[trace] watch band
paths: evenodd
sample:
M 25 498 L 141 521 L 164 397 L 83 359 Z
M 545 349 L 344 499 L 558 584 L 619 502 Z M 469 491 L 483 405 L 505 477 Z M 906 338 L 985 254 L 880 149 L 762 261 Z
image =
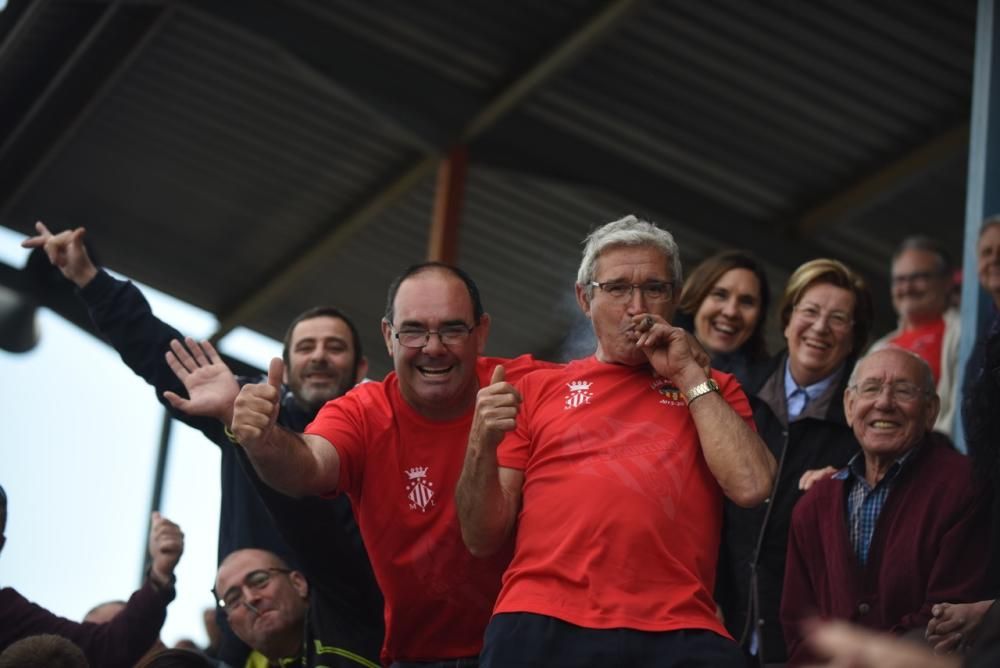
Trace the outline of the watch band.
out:
M 687 403 L 689 406 L 694 400 L 711 392 L 720 392 L 719 384 L 713 379 L 709 378 L 709 379 L 685 392 L 684 396 Z

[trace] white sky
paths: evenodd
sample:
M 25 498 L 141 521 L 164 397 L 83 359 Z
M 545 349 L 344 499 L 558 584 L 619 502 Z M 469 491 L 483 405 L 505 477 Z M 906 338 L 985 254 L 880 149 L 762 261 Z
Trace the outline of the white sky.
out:
M 151 387 L 132 373 L 111 348 L 49 311 L 41 308 L 36 318 L 41 334 L 39 344 L 27 354 L 11 354 L 0 350 L 0 400 L 3 428 L 0 432 L 0 481 L 9 496 L 7 543 L 0 555 L 0 586 L 14 587 L 29 599 L 64 617 L 79 621 L 92 606 L 111 599 L 127 599 L 139 585 L 163 411 Z M 175 420 L 161 512 L 180 525 L 185 534 L 185 551 L 177 570 L 177 598 L 170 605 L 162 636 L 169 647 L 182 637 L 207 644 L 200 610 L 214 605 L 210 591 L 215 574 L 219 504 L 219 458 L 217 445 Z M 213 332 L 217 321 L 207 313 L 141 285 L 156 314 L 186 334 L 204 338 Z M 264 368 L 271 357 L 280 355 L 280 343 L 246 330 L 238 330 L 221 341 L 223 351 Z M 24 237 L 0 226 L 0 261 L 21 268 L 29 253 L 18 245 Z

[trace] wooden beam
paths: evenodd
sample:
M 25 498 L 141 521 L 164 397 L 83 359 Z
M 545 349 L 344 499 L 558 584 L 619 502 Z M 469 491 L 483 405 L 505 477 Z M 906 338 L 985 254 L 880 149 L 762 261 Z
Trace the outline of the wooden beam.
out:
M 430 231 L 427 260 L 456 264 L 458 253 L 458 241 L 467 170 L 467 151 L 465 145 L 459 145 L 451 150 L 438 169 L 434 207 Z

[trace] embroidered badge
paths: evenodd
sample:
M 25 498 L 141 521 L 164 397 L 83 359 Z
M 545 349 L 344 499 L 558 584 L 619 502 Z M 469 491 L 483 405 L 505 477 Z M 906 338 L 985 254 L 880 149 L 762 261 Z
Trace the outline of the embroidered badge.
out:
M 663 397 L 659 403 L 667 405 L 680 406 L 685 405 L 681 391 L 676 387 L 667 379 L 659 377 L 655 377 L 649 386 L 656 391 Z
M 409 507 L 413 510 L 419 509 L 422 512 L 426 512 L 427 508 L 434 505 L 434 499 L 435 493 L 433 489 L 434 483 L 427 479 L 428 467 L 413 467 L 405 471 L 408 481 L 406 488 L 408 493 L 407 496 L 410 501 Z
M 593 394 L 590 390 L 592 383 L 580 380 L 566 383 L 570 393 L 565 396 L 565 409 L 567 410 L 578 407 L 582 405 L 589 404 Z

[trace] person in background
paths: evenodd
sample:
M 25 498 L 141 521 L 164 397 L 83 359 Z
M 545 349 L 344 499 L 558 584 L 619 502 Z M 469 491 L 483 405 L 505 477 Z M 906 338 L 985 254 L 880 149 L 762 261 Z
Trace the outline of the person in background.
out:
M 131 668 L 156 641 L 166 616 L 166 607 L 174 597 L 174 570 L 183 552 L 183 534 L 177 525 L 153 512 L 149 544 L 151 565 L 142 587 L 132 595 L 121 612 L 108 622 L 101 624 L 74 622 L 58 616 L 26 599 L 13 588 L 0 588 L 0 652 L 20 639 L 39 634 L 57 634 L 65 637 L 81 648 L 90 664 L 104 668 Z M 0 486 L 0 550 L 4 547 L 8 504 L 6 493 Z
M 0 668 L 89 668 L 90 665 L 81 649 L 67 639 L 59 635 L 49 634 L 41 634 L 25 638 L 14 643 L 0 654 Z
M 842 397 L 854 358 L 865 348 L 873 316 L 871 294 L 863 278 L 839 261 L 823 258 L 806 262 L 795 270 L 786 284 L 779 308 L 787 349 L 754 368 L 745 390 L 749 397 L 757 429 L 778 463 L 778 474 L 765 504 L 746 509 L 727 501 L 724 507 L 725 518 L 716 595 L 728 629 L 758 664 L 785 661 L 786 651 L 779 618 L 788 536 L 792 510 L 810 480 L 802 478 L 811 470 L 825 469 L 827 475 L 845 465 L 859 447 L 844 417 Z
M 242 384 L 261 381 L 263 377 L 235 377 L 224 363 L 226 389 L 214 394 L 219 406 L 192 408 L 190 395 L 198 386 L 186 385 L 175 374 L 194 373 L 204 364 L 220 362 L 212 345 L 199 345 L 156 317 L 142 294 L 131 282 L 118 280 L 92 262 L 83 241 L 84 227 L 52 234 L 41 221 L 35 225 L 39 235 L 23 241 L 23 247 L 42 249 L 55 267 L 75 285 L 98 330 L 134 372 L 155 388 L 156 398 L 178 419 L 201 432 L 220 449 L 221 494 L 218 548 L 218 562 L 237 549 L 263 548 L 298 566 L 299 554 L 277 527 L 273 517 L 281 513 L 301 518 L 312 526 L 326 526 L 322 546 L 310 541 L 311 553 L 328 549 L 328 560 L 350 565 L 350 581 L 340 591 L 350 612 L 341 627 L 356 637 L 341 639 L 359 653 L 376 660 L 384 633 L 382 602 L 348 499 L 313 499 L 303 504 L 279 495 L 263 500 L 255 487 L 257 480 L 246 474 L 240 450 L 226 430 L 231 421 L 233 400 Z M 363 379 L 368 367 L 354 323 L 336 307 L 311 307 L 292 320 L 284 338 L 282 354 L 286 372 L 281 380 L 278 423 L 296 431 L 306 428 L 326 401 L 342 395 Z M 216 619 L 222 633 L 217 657 L 231 666 L 242 666 L 250 650 L 226 627 L 224 616 Z M 221 377 L 210 376 L 215 389 Z
M 845 414 L 862 449 L 835 477 L 817 481 L 796 507 L 792 516 L 780 618 L 789 650 L 789 666 L 805 665 L 813 659 L 803 641 L 803 622 L 812 617 L 847 620 L 878 630 L 923 635 L 936 601 L 976 601 L 986 587 L 989 493 L 973 481 L 969 459 L 931 435 L 939 404 L 930 367 L 920 356 L 893 346 L 870 353 L 856 364 L 843 399 Z
M 86 613 L 82 621 L 88 623 L 103 624 L 109 622 L 126 608 L 126 601 L 117 600 L 99 604 Z M 140 660 L 141 661 L 162 651 L 167 648 L 158 636 L 156 640 L 148 651 Z
M 742 387 L 748 382 L 750 368 L 766 359 L 767 355 L 764 327 L 770 302 L 770 291 L 766 275 L 757 261 L 750 254 L 737 250 L 730 250 L 711 256 L 699 264 L 687 277 L 672 323 L 694 333 L 698 341 L 711 356 L 713 368 L 735 375 Z
M 1000 216 L 993 216 L 983 222 L 977 243 L 977 272 L 980 285 L 993 302 L 985 329 L 978 337 L 966 366 L 963 396 L 962 415 L 966 443 L 979 481 L 991 487 L 994 491 L 990 537 L 990 563 L 1000 563 L 1000 488 L 1000 389 Z M 943 602 L 933 608 L 933 618 L 928 625 L 927 638 L 937 651 L 952 651 L 976 641 L 981 623 L 1000 592 L 1000 569 L 993 568 L 988 599 L 969 604 Z
M 930 365 L 942 406 L 934 430 L 953 438 L 958 390 L 958 350 L 961 320 L 959 312 L 949 306 L 952 281 L 952 266 L 948 254 L 939 243 L 927 237 L 916 236 L 904 239 L 892 259 L 891 272 L 891 294 L 893 306 L 899 319 L 897 328 L 872 344 L 871 350 L 878 350 L 890 345 L 900 347 L 918 354 Z

